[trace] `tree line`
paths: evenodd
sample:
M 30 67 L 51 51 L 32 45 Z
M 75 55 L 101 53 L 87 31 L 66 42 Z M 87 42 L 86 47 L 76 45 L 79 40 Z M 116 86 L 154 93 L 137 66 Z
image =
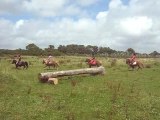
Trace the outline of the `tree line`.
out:
M 82 55 L 99 56 L 116 57 L 126 57 L 130 55 L 131 53 L 135 52 L 134 49 L 130 48 L 129 48 L 125 51 L 117 51 L 112 49 L 108 47 L 101 47 L 89 45 L 86 46 L 84 45 L 71 44 L 67 45 L 59 45 L 56 49 L 54 45 L 50 45 L 46 48 L 43 49 L 37 46 L 36 44 L 32 43 L 33 44 L 28 44 L 26 47 L 26 49 L 21 49 L 21 48 L 13 50 L 5 49 L 0 49 L 0 56 L 9 55 L 13 55 L 20 54 L 24 55 L 39 56 L 46 56 L 50 54 L 54 56 L 69 55 Z M 149 54 L 143 53 L 144 54 L 138 53 L 137 54 L 141 57 L 160 57 L 160 53 L 156 52 L 158 51 L 153 51 L 153 52 Z

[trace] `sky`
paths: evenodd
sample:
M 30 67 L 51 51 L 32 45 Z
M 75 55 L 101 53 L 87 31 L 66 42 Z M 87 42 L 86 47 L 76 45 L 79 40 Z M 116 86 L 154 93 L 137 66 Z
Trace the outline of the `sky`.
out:
M 160 0 L 0 0 L 0 49 L 25 49 L 28 44 L 34 44 L 41 48 L 46 48 L 50 45 L 54 45 L 54 46 L 74 44 L 81 45 L 95 45 L 99 47 L 109 47 L 112 49 L 119 51 L 125 51 L 129 48 L 133 48 L 136 52 L 143 53 L 150 53 L 154 51 L 160 52 L 160 10 Z

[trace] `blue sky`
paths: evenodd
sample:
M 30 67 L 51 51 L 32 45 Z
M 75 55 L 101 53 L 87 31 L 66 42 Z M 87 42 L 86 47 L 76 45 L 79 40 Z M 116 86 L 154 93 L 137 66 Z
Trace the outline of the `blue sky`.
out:
M 116 50 L 121 50 L 125 51 L 129 48 L 133 48 L 137 52 L 145 53 L 149 53 L 155 51 L 160 52 L 159 43 L 160 45 L 160 25 L 159 23 L 160 1 L 154 0 L 88 0 L 35 0 L 1 0 L 0 9 L 0 30 L 1 28 L 0 37 L 0 49 L 10 49 L 25 48 L 27 44 L 33 43 L 37 45 L 42 48 L 46 48 L 49 45 L 56 45 L 54 46 L 72 44 L 94 45 L 106 47 L 109 47 Z

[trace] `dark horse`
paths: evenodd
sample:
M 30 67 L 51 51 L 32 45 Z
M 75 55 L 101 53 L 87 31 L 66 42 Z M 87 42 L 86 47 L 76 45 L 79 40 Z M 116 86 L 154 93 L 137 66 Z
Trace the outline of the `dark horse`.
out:
M 21 61 L 17 63 L 17 60 L 14 59 L 12 62 L 12 64 L 15 64 L 16 68 L 21 67 L 23 66 L 23 70 L 24 68 L 27 69 L 28 67 L 28 62 L 24 61 Z
M 49 61 L 49 63 L 47 59 L 43 59 L 42 63 L 46 65 L 44 66 L 47 67 L 48 66 L 50 70 L 50 67 L 56 68 L 60 67 L 59 66 L 58 62 L 54 61 Z
M 126 63 L 130 68 L 131 66 L 132 70 L 137 67 L 137 70 L 140 69 L 144 68 L 143 62 L 142 64 L 140 61 L 135 61 L 136 63 L 134 65 L 130 58 L 128 58 L 126 59 Z
M 89 67 L 89 68 L 94 67 L 100 67 L 102 65 L 100 61 L 94 59 L 95 63 L 94 61 L 92 64 L 91 59 L 88 58 L 84 61 L 88 63 Z

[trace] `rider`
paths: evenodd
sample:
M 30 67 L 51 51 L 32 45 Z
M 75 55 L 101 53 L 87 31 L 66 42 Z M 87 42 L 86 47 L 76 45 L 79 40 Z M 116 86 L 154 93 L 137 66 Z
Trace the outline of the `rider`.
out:
M 136 53 L 133 53 L 130 58 L 131 60 L 131 64 L 134 65 L 136 64 L 136 57 L 137 59 Z
M 53 57 L 50 53 L 47 59 L 47 63 L 48 63 L 53 61 Z
M 96 60 L 95 57 L 94 57 L 90 58 L 90 59 L 89 63 L 95 65 L 96 64 Z
M 21 60 L 21 55 L 19 53 L 17 56 L 17 63 L 15 64 L 18 64 Z

